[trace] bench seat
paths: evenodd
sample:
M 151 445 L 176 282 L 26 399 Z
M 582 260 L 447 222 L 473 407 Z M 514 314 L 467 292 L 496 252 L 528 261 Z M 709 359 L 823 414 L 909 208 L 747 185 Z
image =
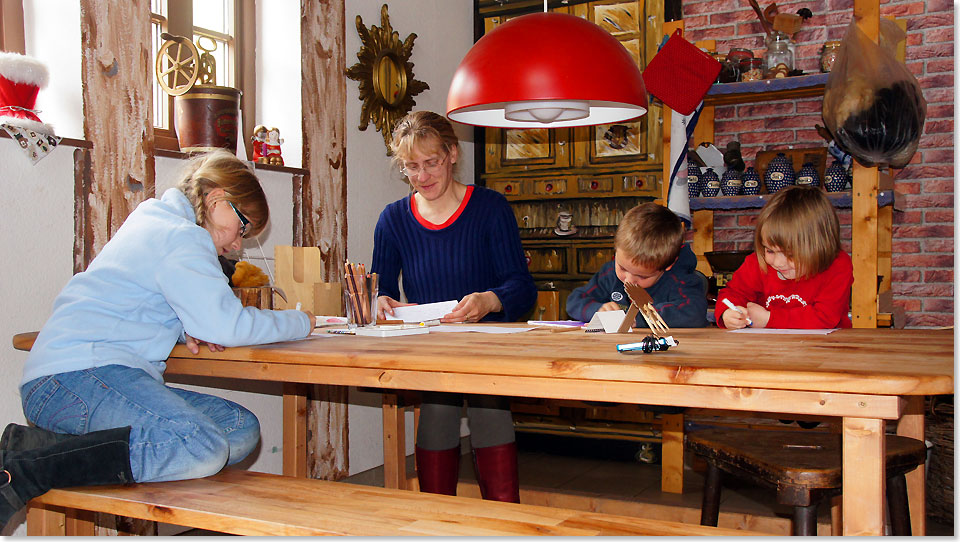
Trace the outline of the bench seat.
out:
M 403 536 L 580 535 L 743 535 L 759 533 L 540 506 L 486 501 L 471 498 L 439 495 L 229 469 L 205 479 L 114 486 L 56 489 L 32 500 L 28 521 L 28 535 L 92 534 L 92 524 L 63 519 L 82 517 L 73 511 L 99 512 L 231 534 L 268 536 L 291 535 Z M 82 532 L 86 524 L 86 532 L 65 533 L 68 524 Z

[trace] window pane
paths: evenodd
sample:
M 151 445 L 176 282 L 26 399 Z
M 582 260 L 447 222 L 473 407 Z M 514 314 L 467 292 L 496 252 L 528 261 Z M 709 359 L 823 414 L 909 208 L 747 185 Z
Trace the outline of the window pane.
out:
M 151 13 L 159 15 L 165 17 L 167 16 L 167 0 L 151 0 Z
M 194 26 L 226 34 L 233 35 L 233 0 L 198 0 L 193 2 L 193 22 Z
M 216 80 L 214 84 L 222 86 L 235 86 L 234 75 L 233 57 L 229 42 L 205 37 L 199 42 L 200 36 L 195 33 L 193 37 L 195 45 L 197 42 L 204 47 L 208 47 L 212 44 L 216 44 L 216 49 L 210 53 L 214 58 L 216 65 Z M 205 52 L 202 48 L 198 47 L 198 51 L 201 55 Z
M 153 109 L 154 117 L 153 121 L 154 127 L 166 129 L 169 128 L 169 100 L 167 94 L 165 94 L 157 81 L 154 68 L 152 63 L 150 71 L 153 83 Z M 151 27 L 152 61 L 155 63 L 156 56 L 163 41 L 160 35 L 164 30 L 159 22 L 151 21 Z M 151 5 L 152 13 L 158 15 L 166 16 L 166 0 L 151 0 Z

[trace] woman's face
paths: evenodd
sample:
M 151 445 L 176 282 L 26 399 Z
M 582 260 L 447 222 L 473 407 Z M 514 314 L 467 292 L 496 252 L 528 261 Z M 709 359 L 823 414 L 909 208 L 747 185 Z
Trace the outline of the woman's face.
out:
M 415 145 L 412 150 L 412 154 L 403 160 L 403 170 L 415 190 L 424 198 L 429 201 L 436 200 L 446 193 L 452 184 L 454 164 L 458 158 L 457 148 L 455 147 L 446 152 L 442 144 L 438 142 L 433 145 Z
M 230 252 L 241 250 L 243 235 L 248 227 L 244 223 L 245 218 L 241 219 L 242 211 L 238 208 L 234 208 L 225 198 L 225 193 L 223 189 L 217 189 L 212 191 L 206 196 L 207 218 L 204 228 L 210 233 L 218 255 L 224 255 Z

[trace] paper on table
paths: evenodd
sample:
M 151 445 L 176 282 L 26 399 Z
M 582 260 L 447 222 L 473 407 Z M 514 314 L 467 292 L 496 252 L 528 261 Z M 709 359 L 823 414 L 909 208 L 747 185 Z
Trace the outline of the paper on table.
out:
M 627 314 L 622 310 L 616 310 L 612 311 L 603 311 L 595 313 L 593 317 L 584 329 L 589 332 L 602 330 L 606 333 L 617 333 L 621 324 Z
M 584 325 L 584 322 L 576 320 L 562 320 L 556 321 L 534 320 L 527 320 L 528 325 L 536 326 L 559 327 L 580 327 Z
M 786 329 L 764 328 L 756 328 L 749 327 L 741 329 L 731 330 L 729 332 L 738 333 L 767 334 L 809 335 L 825 335 L 837 330 L 835 329 Z
M 506 334 L 524 332 L 536 329 L 533 327 L 503 327 L 482 325 L 480 326 L 475 326 L 460 324 L 440 324 L 442 325 L 427 328 L 431 333 L 442 332 L 472 332 L 496 334 Z
M 423 322 L 433 320 L 437 320 L 450 313 L 459 302 L 455 300 L 448 301 L 399 307 L 394 308 L 394 314 L 393 318 L 401 320 L 405 322 Z

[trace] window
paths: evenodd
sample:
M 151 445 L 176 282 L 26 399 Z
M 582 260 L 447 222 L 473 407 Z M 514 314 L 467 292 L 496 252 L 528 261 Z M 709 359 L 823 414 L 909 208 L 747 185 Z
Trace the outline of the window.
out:
M 152 43 L 154 60 L 163 40 L 160 34 L 167 32 L 174 35 L 191 36 L 199 54 L 210 53 L 216 62 L 215 85 L 239 88 L 243 94 L 243 126 L 245 134 L 240 134 L 240 141 L 248 141 L 247 135 L 252 129 L 248 121 L 254 118 L 252 105 L 248 108 L 244 104 L 254 104 L 253 47 L 255 27 L 252 23 L 253 11 L 253 2 L 249 0 L 151 0 Z M 154 124 L 157 149 L 179 150 L 173 126 L 173 98 L 164 93 L 159 84 L 154 79 Z M 245 28 L 250 36 L 241 36 Z M 244 48 L 244 44 L 249 44 L 248 50 Z

